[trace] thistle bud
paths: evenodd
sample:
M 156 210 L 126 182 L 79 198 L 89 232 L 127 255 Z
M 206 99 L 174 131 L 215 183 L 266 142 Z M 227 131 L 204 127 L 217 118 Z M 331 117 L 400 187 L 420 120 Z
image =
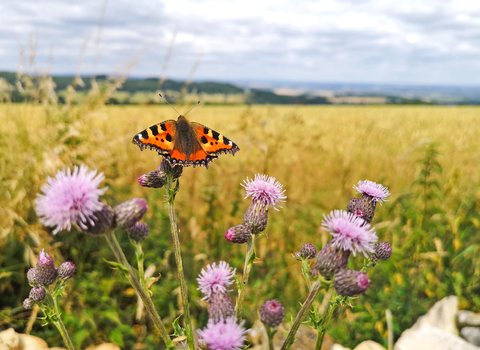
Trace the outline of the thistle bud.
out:
M 296 260 L 301 261 L 302 259 L 301 253 L 299 252 L 295 252 L 297 253 L 293 253 L 295 254 L 293 255 Z
M 113 212 L 111 208 L 107 205 L 102 203 L 102 209 L 94 213 L 93 223 L 88 221 L 83 223 L 84 230 L 82 227 L 82 231 L 89 234 L 95 235 L 104 233 L 112 227 L 113 217 Z
M 370 281 L 365 273 L 360 271 L 350 270 L 342 270 L 336 274 L 335 274 L 333 283 L 334 287 L 338 294 L 343 296 L 350 297 L 356 296 L 366 291 L 370 285 Z
M 315 258 L 317 252 L 315 246 L 309 243 L 306 243 L 301 247 L 300 252 L 301 257 L 306 260 Z
M 31 298 L 28 298 L 23 301 L 23 306 L 25 310 L 29 310 L 33 308 L 34 302 Z
M 149 237 L 149 230 L 150 232 L 149 226 L 145 223 L 141 223 L 137 222 L 132 226 L 127 229 L 127 233 L 130 239 L 134 241 L 139 243 L 144 241 L 145 240 Z
M 363 194 L 361 198 L 362 199 L 354 198 L 350 200 L 347 206 L 347 212 L 351 213 L 363 219 L 367 223 L 371 222 L 375 214 L 376 202 L 373 197 L 367 194 Z
M 209 314 L 209 319 L 211 319 L 216 323 L 223 319 L 230 317 L 235 315 L 235 308 L 233 303 L 227 292 L 216 292 L 218 293 L 213 293 L 210 299 Z
M 75 274 L 76 268 L 76 267 L 72 262 L 68 261 L 63 263 L 57 268 L 57 271 L 58 275 L 61 279 L 66 280 L 70 278 Z
M 183 171 L 183 166 L 181 165 L 171 165 L 169 161 L 168 161 L 164 158 L 161 163 L 158 169 L 159 175 L 159 176 L 164 178 L 167 176 L 172 176 L 173 180 L 178 178 L 182 175 Z
M 44 286 L 49 285 L 56 281 L 57 276 L 57 272 L 55 268 L 54 263 L 50 256 L 46 253 L 43 250 L 40 254 L 39 259 L 36 266 L 36 281 L 39 285 Z
M 141 186 L 151 188 L 161 188 L 167 183 L 165 174 L 162 172 L 157 171 L 153 171 L 142 175 L 138 178 L 138 181 Z
M 257 234 L 262 232 L 266 229 L 268 217 L 268 205 L 260 201 L 252 201 L 245 214 L 243 220 L 243 225 L 245 226 L 250 230 L 251 234 Z
M 39 286 L 39 283 L 37 277 L 37 272 L 36 268 L 30 268 L 27 272 L 27 278 L 29 283 L 32 287 L 37 286 Z
M 275 327 L 282 323 L 285 316 L 285 311 L 283 305 L 277 300 L 268 300 L 261 306 L 259 312 L 261 321 L 266 325 L 271 327 Z
M 319 274 L 317 269 L 314 267 L 312 267 L 309 272 L 310 276 L 313 278 L 319 277 L 318 276 Z
M 30 292 L 29 294 L 29 298 L 35 302 L 42 301 L 46 296 L 46 291 L 44 287 L 40 286 L 38 287 L 33 287 Z
M 371 257 L 372 262 L 376 262 L 379 260 L 387 260 L 391 257 L 392 253 L 392 247 L 386 242 L 380 242 L 374 245 L 374 251 Z
M 124 202 L 114 207 L 113 211 L 114 213 L 114 220 L 117 227 L 121 228 L 126 229 L 132 226 L 143 217 L 146 212 L 148 207 L 145 199 L 139 198 L 134 198 Z
M 251 236 L 251 234 L 249 230 L 246 226 L 242 225 L 238 225 L 228 229 L 225 233 L 225 237 L 227 241 L 234 243 L 241 244 L 248 242 Z
M 323 247 L 317 255 L 315 262 L 316 268 L 321 275 L 327 279 L 329 279 L 336 273 L 341 270 L 346 268 L 350 254 L 350 252 L 337 247 L 330 241 Z

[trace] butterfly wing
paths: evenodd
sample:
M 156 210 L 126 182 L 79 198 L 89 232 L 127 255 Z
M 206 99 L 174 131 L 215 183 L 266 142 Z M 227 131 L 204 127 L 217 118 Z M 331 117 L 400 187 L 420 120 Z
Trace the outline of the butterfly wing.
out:
M 152 126 L 135 135 L 133 138 L 132 142 L 139 147 L 142 151 L 147 148 L 156 151 L 162 155 L 169 155 L 173 151 L 174 147 L 174 141 L 176 130 L 176 121 L 172 120 L 168 120 L 161 123 Z
M 229 153 L 233 155 L 239 151 L 239 147 L 235 143 L 219 133 L 205 126 L 195 122 L 190 123 L 195 134 L 198 138 L 198 140 L 202 148 L 208 155 L 216 158 L 220 155 Z

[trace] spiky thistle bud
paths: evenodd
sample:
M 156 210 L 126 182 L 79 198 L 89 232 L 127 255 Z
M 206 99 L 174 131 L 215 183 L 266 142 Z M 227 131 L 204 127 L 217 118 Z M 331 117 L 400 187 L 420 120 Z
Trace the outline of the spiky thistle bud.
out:
M 268 217 L 268 205 L 262 202 L 258 201 L 252 201 L 245 214 L 243 220 L 243 225 L 247 227 L 252 234 L 257 234 L 262 232 L 266 229 L 267 225 Z
M 150 232 L 149 226 L 145 223 L 141 223 L 137 222 L 132 226 L 127 229 L 127 233 L 130 239 L 134 241 L 139 243 L 144 241 L 145 240 L 149 237 L 149 230 Z
M 57 276 L 57 272 L 53 261 L 49 255 L 43 251 L 40 254 L 39 259 L 36 266 L 36 280 L 40 286 L 46 286 L 51 284 L 56 281 Z
M 113 219 L 114 214 L 111 208 L 107 205 L 101 203 L 102 207 L 99 211 L 94 212 L 92 221 L 89 221 L 84 224 L 82 231 L 89 234 L 95 235 L 104 233 L 112 227 Z
M 210 299 L 209 312 L 209 319 L 212 319 L 215 323 L 227 318 L 235 315 L 235 308 L 233 303 L 227 292 L 219 292 L 213 293 Z
M 141 175 L 138 179 L 139 184 L 144 187 L 153 188 L 161 188 L 167 183 L 165 174 L 164 173 L 157 170 L 155 171 L 144 174 Z
M 334 274 L 343 269 L 346 268 L 350 254 L 350 251 L 341 249 L 335 245 L 330 241 L 323 247 L 317 255 L 315 262 L 316 268 L 321 275 L 327 279 L 330 279 Z
M 285 311 L 283 306 L 278 300 L 272 299 L 274 300 L 267 300 L 260 308 L 259 312 L 261 321 L 266 325 L 271 327 L 275 327 L 279 325 L 283 320 L 285 316 Z
M 358 217 L 362 218 L 366 223 L 370 223 L 374 217 L 376 206 L 376 201 L 370 196 L 364 193 L 361 198 L 362 199 L 354 198 L 350 200 L 347 206 L 347 212 L 351 213 Z
M 30 290 L 29 297 L 31 299 L 36 302 L 41 301 L 46 298 L 46 291 L 44 287 L 40 286 L 38 287 L 34 287 Z
M 34 301 L 30 298 L 28 298 L 23 301 L 23 306 L 25 310 L 29 310 L 33 308 L 34 304 Z
M 374 245 L 374 251 L 371 257 L 372 262 L 376 262 L 379 260 L 387 260 L 391 257 L 392 253 L 392 248 L 389 243 L 385 242 L 380 242 Z
M 251 232 L 250 231 L 246 226 L 242 225 L 238 225 L 228 229 L 225 233 L 225 237 L 227 241 L 234 243 L 241 244 L 248 242 L 251 236 Z
M 300 252 L 301 257 L 306 260 L 315 258 L 317 252 L 315 246 L 309 243 L 306 243 L 301 247 Z
M 72 262 L 68 261 L 63 263 L 57 268 L 57 271 L 58 275 L 61 279 L 66 280 L 74 276 L 76 270 L 76 266 Z
M 340 270 L 334 277 L 333 283 L 334 287 L 338 294 L 343 296 L 350 297 L 356 296 L 366 291 L 370 285 L 370 281 L 365 273 L 360 271 L 350 270 Z
M 36 268 L 30 268 L 27 272 L 27 278 L 29 283 L 32 287 L 37 286 L 39 286 L 38 278 L 37 276 L 37 272 Z
M 142 198 L 133 198 L 118 205 L 114 207 L 113 211 L 114 213 L 114 220 L 117 227 L 121 228 L 126 229 L 132 226 L 141 219 L 146 212 L 148 208 L 146 200 Z
M 293 255 L 296 260 L 301 261 L 302 259 L 300 252 L 295 252 Z
M 319 274 L 317 269 L 315 268 L 317 267 L 312 267 L 309 272 L 310 276 L 313 278 L 319 277 L 318 276 Z
M 173 180 L 178 178 L 182 175 L 183 171 L 183 166 L 181 165 L 171 165 L 164 157 L 158 169 L 159 176 L 166 179 L 166 176 L 172 176 Z

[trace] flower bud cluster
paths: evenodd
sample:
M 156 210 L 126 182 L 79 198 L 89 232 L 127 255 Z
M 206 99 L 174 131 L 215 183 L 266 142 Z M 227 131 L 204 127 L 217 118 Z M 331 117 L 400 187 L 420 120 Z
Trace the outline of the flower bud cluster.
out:
M 23 305 L 26 310 L 31 309 L 36 302 L 41 302 L 46 298 L 48 286 L 54 283 L 59 278 L 63 280 L 66 280 L 74 276 L 76 266 L 71 262 L 63 262 L 57 269 L 55 267 L 53 259 L 46 253 L 43 250 L 40 254 L 38 261 L 35 268 L 30 268 L 27 272 L 27 278 L 29 283 L 32 287 L 29 294 L 29 298 L 24 300 Z

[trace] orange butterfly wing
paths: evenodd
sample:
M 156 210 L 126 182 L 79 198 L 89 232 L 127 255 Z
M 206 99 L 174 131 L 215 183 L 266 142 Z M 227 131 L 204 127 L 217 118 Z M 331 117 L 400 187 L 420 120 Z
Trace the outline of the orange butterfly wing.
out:
M 176 130 L 176 121 L 172 120 L 170 120 L 154 125 L 146 129 L 134 136 L 132 142 L 138 146 L 142 151 L 147 148 L 156 151 L 162 155 L 169 155 L 174 149 L 174 142 Z
M 239 151 L 239 147 L 235 143 L 219 133 L 205 126 L 195 122 L 190 122 L 191 126 L 199 141 L 202 148 L 208 155 L 217 157 L 220 155 L 229 153 L 233 155 L 238 151 Z

